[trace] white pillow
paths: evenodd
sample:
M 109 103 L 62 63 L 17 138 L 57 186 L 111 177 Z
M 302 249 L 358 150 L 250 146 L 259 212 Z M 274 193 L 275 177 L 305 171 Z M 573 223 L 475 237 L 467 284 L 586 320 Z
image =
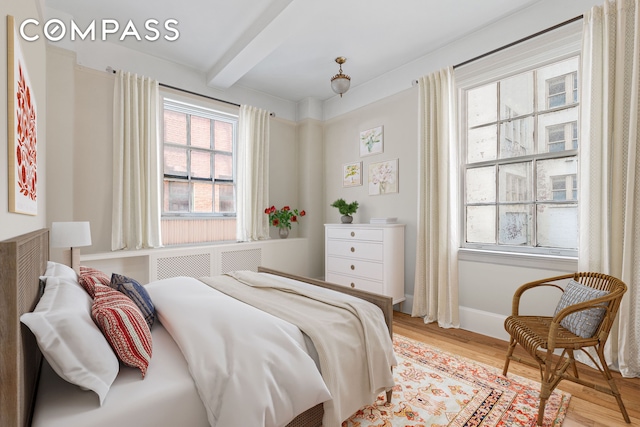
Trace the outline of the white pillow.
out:
M 45 279 L 49 277 L 56 277 L 69 279 L 78 283 L 78 276 L 76 272 L 70 267 L 63 264 L 58 263 L 51 261 L 47 261 L 47 267 L 45 272 L 42 278 Z
M 91 317 L 91 298 L 78 283 L 63 277 L 51 276 L 47 278 L 44 293 L 33 312 L 23 314 L 20 319 L 33 333 L 44 356 L 56 373 L 66 381 L 97 393 L 101 406 L 119 370 L 119 363 L 113 351 L 104 336 Z

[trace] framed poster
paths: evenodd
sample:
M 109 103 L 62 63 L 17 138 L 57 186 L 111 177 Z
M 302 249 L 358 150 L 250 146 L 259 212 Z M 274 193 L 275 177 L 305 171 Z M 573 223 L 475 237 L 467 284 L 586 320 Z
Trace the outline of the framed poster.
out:
M 383 152 L 383 126 L 379 126 L 365 131 L 360 132 L 359 142 L 360 154 L 361 157 L 371 155 L 378 154 Z
M 354 163 L 348 163 L 343 165 L 342 172 L 342 177 L 343 187 L 362 186 L 362 162 L 356 162 Z
M 27 70 L 13 16 L 7 15 L 7 22 L 7 94 L 8 106 L 7 111 L 8 125 L 8 175 L 9 212 L 33 215 L 37 215 L 37 127 L 35 98 Z
M 368 195 L 379 195 L 399 192 L 398 191 L 398 159 L 369 164 L 368 172 Z

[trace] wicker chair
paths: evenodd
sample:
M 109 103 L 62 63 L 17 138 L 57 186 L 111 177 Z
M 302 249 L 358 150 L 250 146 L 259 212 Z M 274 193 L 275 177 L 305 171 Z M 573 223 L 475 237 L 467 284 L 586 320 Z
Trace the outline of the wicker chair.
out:
M 546 403 L 552 392 L 561 380 L 569 380 L 577 383 L 614 396 L 618 404 L 625 421 L 631 423 L 620 394 L 605 361 L 604 354 L 604 347 L 624 293 L 628 287 L 621 280 L 604 274 L 583 272 L 549 278 L 525 284 L 518 288 L 513 297 L 512 308 L 512 315 L 505 320 L 505 329 L 510 335 L 510 342 L 502 375 L 507 375 L 510 361 L 514 360 L 540 369 L 541 381 L 540 403 L 537 424 L 542 425 Z M 572 279 L 590 288 L 609 292 L 604 296 L 561 309 L 555 316 L 519 316 L 520 299 L 524 292 L 533 288 L 544 286 L 550 286 L 565 291 L 555 282 Z M 591 337 L 583 338 L 564 328 L 560 323 L 569 314 L 595 307 L 605 307 L 605 314 L 596 331 Z M 586 381 L 579 377 L 574 355 L 575 350 L 582 350 L 596 366 L 606 381 L 608 387 Z M 528 358 L 524 360 L 513 355 L 517 343 L 538 363 L 535 363 Z M 599 359 L 599 363 L 584 349 L 593 348 Z M 563 349 L 559 358 L 552 355 L 556 349 Z

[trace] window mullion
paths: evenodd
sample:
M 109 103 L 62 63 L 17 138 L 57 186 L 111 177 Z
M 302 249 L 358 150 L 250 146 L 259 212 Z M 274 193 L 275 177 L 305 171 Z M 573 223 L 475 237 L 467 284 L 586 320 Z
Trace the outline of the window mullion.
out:
M 538 127 L 539 113 L 538 108 L 539 104 L 538 99 L 538 70 L 533 70 L 533 92 L 534 120 L 533 138 L 535 158 L 531 161 L 531 173 L 532 181 L 530 187 L 531 191 L 532 215 L 532 224 L 531 228 L 532 232 L 531 247 L 538 247 L 537 213 L 538 211 L 537 202 L 537 159 L 540 154 L 539 149 L 540 145 Z
M 496 162 L 495 169 L 495 196 L 496 198 L 495 203 L 496 209 L 495 224 L 495 244 L 499 244 L 499 240 L 500 232 L 499 228 L 500 224 L 500 185 L 499 187 L 500 176 L 499 163 Z M 497 137 L 496 144 L 496 160 L 500 159 L 501 147 L 501 126 L 500 107 L 501 109 L 500 97 L 501 85 L 499 80 L 496 85 L 496 111 L 496 133 Z

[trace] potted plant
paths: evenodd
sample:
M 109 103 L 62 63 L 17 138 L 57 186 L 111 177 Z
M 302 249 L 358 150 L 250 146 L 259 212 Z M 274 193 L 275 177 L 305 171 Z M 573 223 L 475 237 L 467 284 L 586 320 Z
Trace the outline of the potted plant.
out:
M 356 213 L 359 205 L 357 201 L 354 201 L 348 204 L 344 199 L 340 198 L 331 204 L 331 206 L 337 208 L 342 216 L 340 221 L 343 223 L 351 223 L 353 220 L 352 214 Z
M 298 209 L 292 209 L 288 206 L 285 206 L 281 209 L 276 209 L 274 205 L 264 210 L 265 214 L 269 215 L 269 221 L 270 225 L 278 228 L 280 238 L 286 238 L 291 228 L 291 223 L 298 222 L 298 216 L 301 217 L 306 215 L 305 210 L 298 211 Z

